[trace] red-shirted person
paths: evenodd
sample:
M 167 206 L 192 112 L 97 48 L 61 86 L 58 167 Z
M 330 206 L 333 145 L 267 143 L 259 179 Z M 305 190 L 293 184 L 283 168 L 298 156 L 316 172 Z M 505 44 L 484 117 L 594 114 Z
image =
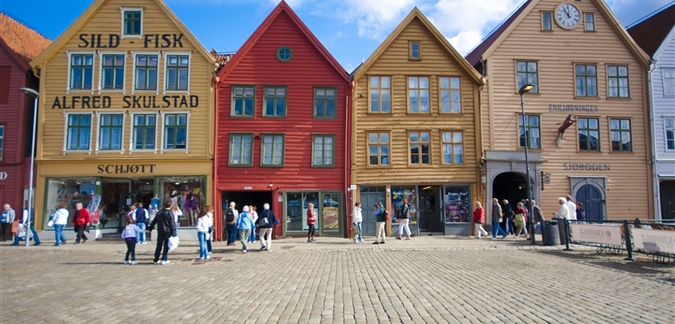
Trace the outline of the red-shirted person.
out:
M 76 205 L 76 210 L 74 214 L 73 225 L 74 225 L 74 229 L 77 233 L 76 243 L 74 244 L 85 243 L 88 239 L 84 233 L 85 229 L 90 225 L 90 216 L 86 208 L 83 208 L 83 204 L 79 201 Z
M 482 226 L 483 223 L 485 223 L 484 210 L 480 202 L 475 202 L 476 208 L 473 214 L 473 221 L 475 225 L 476 234 L 478 239 L 480 239 L 482 235 L 488 235 L 488 234 Z

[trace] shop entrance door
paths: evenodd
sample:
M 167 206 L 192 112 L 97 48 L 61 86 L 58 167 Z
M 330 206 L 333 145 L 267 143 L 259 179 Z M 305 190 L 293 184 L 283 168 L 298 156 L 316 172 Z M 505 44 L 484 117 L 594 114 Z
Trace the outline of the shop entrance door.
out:
M 324 236 L 341 236 L 340 211 L 341 202 L 340 193 L 323 193 L 323 197 L 321 200 L 321 207 L 320 224 L 321 226 L 319 235 Z
M 668 181 L 662 181 L 660 184 L 660 190 L 661 218 L 671 220 L 675 219 L 675 181 L 670 180 Z
M 223 210 L 228 209 L 230 202 L 235 202 L 235 208 L 241 213 L 243 209 L 243 206 L 255 206 L 257 214 L 260 216 L 262 212 L 264 203 L 268 203 L 271 207 L 273 205 L 272 198 L 272 192 L 267 191 L 263 192 L 257 191 L 241 191 L 237 192 L 223 192 L 222 194 Z M 281 215 L 281 211 L 274 211 L 278 218 Z
M 419 195 L 419 201 L 417 205 L 419 209 L 419 231 L 429 234 L 435 233 L 439 234 L 443 234 L 445 231 L 443 216 L 440 210 L 440 198 L 441 196 L 440 187 L 436 186 L 420 186 Z
M 362 217 L 363 219 L 362 224 L 363 236 L 376 236 L 376 218 L 373 212 L 374 211 L 373 207 L 377 202 L 381 202 L 384 204 L 386 199 L 384 187 L 362 187 L 360 193 L 362 212 Z
M 600 190 L 593 185 L 589 184 L 585 184 L 579 189 L 576 194 L 576 201 L 582 203 L 585 210 L 586 216 L 586 220 L 604 220 L 603 209 L 603 205 L 602 196 Z
M 102 211 L 101 224 L 102 229 L 116 229 L 120 231 L 124 225 L 125 215 L 128 208 L 127 204 L 129 195 L 131 191 L 132 179 L 106 178 L 101 178 L 101 202 L 99 207 Z

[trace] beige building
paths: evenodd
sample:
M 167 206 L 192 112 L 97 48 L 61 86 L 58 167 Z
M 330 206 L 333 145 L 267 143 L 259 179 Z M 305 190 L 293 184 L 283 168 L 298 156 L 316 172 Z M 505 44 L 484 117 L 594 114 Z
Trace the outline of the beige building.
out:
M 634 42 L 603 0 L 568 1 L 564 0 L 532 0 L 526 2 L 501 26 L 467 56 L 468 61 L 485 76 L 487 83 L 482 92 L 482 120 L 484 173 L 483 177 L 488 197 L 509 199 L 514 209 L 516 201 L 526 198 L 524 146 L 528 140 L 532 192 L 548 219 L 558 208 L 557 198 L 569 195 L 584 205 L 587 219 L 618 219 L 653 218 L 650 154 L 650 138 L 646 71 L 650 59 Z M 526 118 L 521 117 L 520 87 L 528 83 L 536 85 L 533 90 L 523 95 Z M 569 126 L 562 135 L 558 129 L 564 126 Z

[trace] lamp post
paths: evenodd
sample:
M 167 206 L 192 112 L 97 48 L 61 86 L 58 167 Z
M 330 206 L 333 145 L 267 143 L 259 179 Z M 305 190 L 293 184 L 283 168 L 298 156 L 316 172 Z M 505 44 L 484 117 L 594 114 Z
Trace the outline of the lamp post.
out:
M 33 187 L 35 155 L 36 137 L 37 115 L 39 92 L 38 92 L 30 88 L 24 87 L 20 89 L 20 90 L 34 98 L 33 122 L 32 127 L 31 155 L 29 179 L 29 190 L 27 212 L 26 227 L 25 246 L 29 248 L 29 232 L 31 224 L 31 217 L 34 212 L 33 203 Z
M 526 195 L 528 200 L 527 207 L 526 206 L 530 221 L 530 231 L 532 244 L 534 245 L 535 241 L 534 220 L 532 212 L 532 201 L 530 173 L 528 150 L 530 139 L 530 130 L 526 128 L 526 119 L 524 108 L 524 104 L 523 95 L 528 92 L 535 88 L 535 84 L 525 84 L 519 89 L 521 108 L 521 118 L 523 126 L 523 130 L 525 138 L 524 148 L 526 169 Z

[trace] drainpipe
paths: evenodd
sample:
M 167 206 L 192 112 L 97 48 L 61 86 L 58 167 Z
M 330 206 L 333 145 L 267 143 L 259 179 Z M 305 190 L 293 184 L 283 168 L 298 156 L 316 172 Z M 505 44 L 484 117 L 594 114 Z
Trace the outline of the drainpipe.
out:
M 214 226 L 214 241 L 222 241 L 223 239 L 222 235 L 224 227 L 222 219 L 222 199 L 219 194 L 218 188 L 219 180 L 217 171 L 218 169 L 218 158 L 219 154 L 216 145 L 218 136 L 219 124 L 220 119 L 218 114 L 219 90 L 220 79 L 217 73 L 215 73 L 212 79 L 214 100 L 213 114 L 215 121 L 214 123 L 213 140 L 214 145 L 212 169 L 213 176 L 212 177 L 212 189 L 213 199 L 212 197 L 214 212 L 213 218 Z
M 652 60 L 647 68 L 649 101 L 650 119 L 650 124 L 651 150 L 652 178 L 653 176 L 654 204 L 654 220 L 661 220 L 662 218 L 660 204 L 660 185 L 658 177 L 658 162 L 656 154 L 655 129 L 655 117 L 652 82 L 652 73 L 656 67 L 656 60 Z
M 352 202 L 350 198 L 355 194 L 349 190 L 351 176 L 351 146 L 350 148 L 351 140 L 351 110 L 349 110 L 351 98 L 353 94 L 354 83 L 350 80 L 348 83 L 346 94 L 345 109 L 345 117 L 344 142 L 344 191 L 346 195 L 345 199 L 346 203 L 345 216 L 345 232 L 348 238 L 352 235 L 351 230 L 351 214 L 350 214 Z

